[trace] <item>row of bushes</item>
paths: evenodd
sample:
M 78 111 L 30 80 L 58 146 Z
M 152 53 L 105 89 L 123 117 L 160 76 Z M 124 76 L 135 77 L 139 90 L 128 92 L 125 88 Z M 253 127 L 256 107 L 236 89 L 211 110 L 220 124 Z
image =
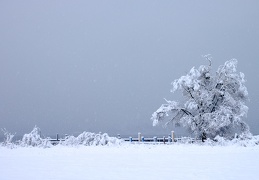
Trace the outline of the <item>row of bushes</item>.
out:
M 69 146 L 75 146 L 82 145 L 89 146 L 110 145 L 121 144 L 122 140 L 121 140 L 117 138 L 108 136 L 107 132 L 103 134 L 99 133 L 98 134 L 89 132 L 84 132 L 77 137 L 73 136 L 66 136 L 64 140 L 59 142 L 60 145 Z M 3 142 L 0 143 L 1 146 L 5 146 L 11 148 L 18 147 L 16 146 L 27 147 L 39 147 L 48 148 L 53 146 L 50 138 L 42 138 L 40 134 L 40 130 L 39 128 L 35 126 L 33 130 L 28 134 L 25 134 L 22 139 L 17 141 L 13 141 L 15 134 L 10 133 L 5 129 L 2 130 L 4 133 L 5 138 Z

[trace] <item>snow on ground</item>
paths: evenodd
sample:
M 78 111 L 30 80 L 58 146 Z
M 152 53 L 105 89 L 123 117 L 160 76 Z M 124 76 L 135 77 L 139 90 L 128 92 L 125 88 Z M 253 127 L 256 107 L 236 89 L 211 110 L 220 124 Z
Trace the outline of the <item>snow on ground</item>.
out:
M 4 147 L 0 147 L 0 180 L 58 180 L 56 179 L 64 180 L 96 180 L 105 180 L 142 179 L 154 180 L 157 179 L 163 180 L 170 179 L 212 179 L 219 180 L 221 179 L 236 180 L 240 179 L 259 180 L 259 146 L 250 147 L 230 146 L 216 146 L 186 145 L 165 145 L 125 144 L 120 146 L 88 146 L 68 147 L 59 145 L 51 148 L 28 148 L 22 147 L 11 149 Z

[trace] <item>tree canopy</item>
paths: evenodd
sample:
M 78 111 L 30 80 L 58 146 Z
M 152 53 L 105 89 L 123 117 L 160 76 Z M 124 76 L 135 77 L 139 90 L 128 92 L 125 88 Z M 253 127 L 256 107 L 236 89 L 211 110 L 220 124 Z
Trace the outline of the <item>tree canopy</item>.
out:
M 181 126 L 185 127 L 198 138 L 215 138 L 217 135 L 230 139 L 239 134 L 250 133 L 248 125 L 242 119 L 247 115 L 248 107 L 244 104 L 248 99 L 248 92 L 245 84 L 244 73 L 237 73 L 237 60 L 233 59 L 225 62 L 225 64 L 219 67 L 215 74 L 212 73 L 211 62 L 207 56 L 207 58 L 210 62 L 208 66 L 202 65 L 197 70 L 194 66 L 188 74 L 179 78 L 172 82 L 173 87 L 171 91 L 173 92 L 180 90 L 185 99 L 185 103 L 180 103 L 176 101 L 172 101 L 166 100 L 166 103 L 161 106 L 158 110 L 154 112 L 151 118 L 154 126 L 158 125 L 160 122 L 165 121 L 165 125 L 171 123 L 177 126 Z

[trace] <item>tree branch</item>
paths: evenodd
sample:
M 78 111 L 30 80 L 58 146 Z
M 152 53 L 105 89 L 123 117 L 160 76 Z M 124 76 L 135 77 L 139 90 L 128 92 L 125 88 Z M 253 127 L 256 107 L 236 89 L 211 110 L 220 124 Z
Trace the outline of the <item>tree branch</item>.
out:
M 184 86 L 183 88 L 186 92 L 190 94 L 191 98 L 195 100 L 196 101 L 189 89 L 189 88 L 188 86 L 188 91 Z
M 190 112 L 184 109 L 179 109 L 182 111 L 187 115 L 191 115 L 193 117 L 195 116 Z

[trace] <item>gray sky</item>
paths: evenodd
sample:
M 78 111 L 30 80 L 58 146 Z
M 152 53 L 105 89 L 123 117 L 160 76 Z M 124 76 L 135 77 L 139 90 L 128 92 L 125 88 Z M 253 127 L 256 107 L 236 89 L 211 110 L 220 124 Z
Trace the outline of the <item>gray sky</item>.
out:
M 172 127 L 165 129 L 158 127 L 154 128 L 150 119 L 152 113 L 164 102 L 163 98 L 174 100 L 181 98 L 176 94 L 170 93 L 171 81 L 185 74 L 194 66 L 199 66 L 207 63 L 201 56 L 210 53 L 213 57 L 213 66 L 215 70 L 228 59 L 236 58 L 239 62 L 238 71 L 244 72 L 247 80 L 247 87 L 250 95 L 249 112 L 246 120 L 250 126 L 252 133 L 259 134 L 258 109 L 259 105 L 258 76 L 259 62 L 259 1 L 254 0 L 242 1 L 176 1 L 172 0 L 158 1 L 149 0 L 145 1 L 126 0 L 122 1 L 90 1 L 82 0 L 74 1 L 54 0 L 36 1 L 0 1 L 0 128 L 6 128 L 10 131 L 19 134 L 30 132 L 35 125 L 39 126 L 44 134 L 66 133 L 75 134 L 83 131 L 104 132 L 111 134 L 136 134 L 139 130 L 145 134 L 166 134 L 171 131 Z

